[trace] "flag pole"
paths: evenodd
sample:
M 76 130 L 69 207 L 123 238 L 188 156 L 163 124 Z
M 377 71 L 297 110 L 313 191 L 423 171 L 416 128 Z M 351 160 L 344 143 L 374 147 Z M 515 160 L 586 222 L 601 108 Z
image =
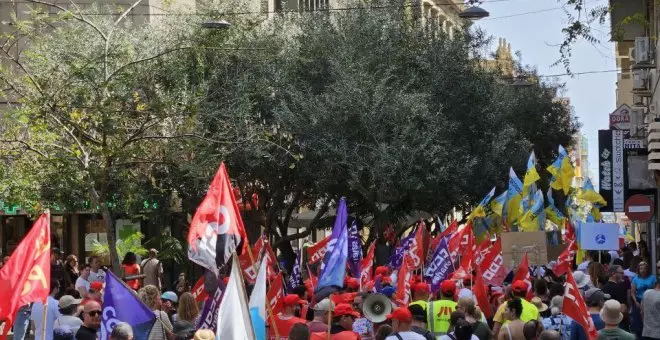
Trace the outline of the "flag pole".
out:
M 333 307 L 331 306 L 333 305 L 331 302 L 330 307 L 328 310 L 328 325 L 327 336 L 327 340 L 331 340 L 331 331 L 332 315 L 332 311 Z M 331 301 L 333 300 L 331 299 L 330 299 Z
M 43 305 L 42 318 L 42 324 L 41 339 L 46 339 L 47 318 L 48 302 L 48 297 L 47 297 Z
M 273 328 L 273 330 L 277 339 L 279 339 L 279 334 L 275 320 L 275 317 L 270 304 L 270 301 L 265 301 L 266 308 L 268 313 L 271 320 L 271 324 Z M 247 248 L 248 254 L 252 266 L 258 273 L 259 269 L 260 268 L 256 268 L 256 264 L 253 255 L 249 240 L 248 241 L 247 239 L 245 244 Z M 263 248 L 265 251 L 265 244 Z

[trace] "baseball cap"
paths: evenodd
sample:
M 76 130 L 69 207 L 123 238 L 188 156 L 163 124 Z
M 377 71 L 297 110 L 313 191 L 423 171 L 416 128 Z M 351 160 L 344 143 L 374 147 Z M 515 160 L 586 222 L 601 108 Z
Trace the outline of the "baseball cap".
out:
M 101 291 L 103 288 L 103 282 L 99 281 L 94 281 L 90 283 L 90 289 L 93 289 L 97 291 Z
M 312 309 L 314 310 L 321 311 L 328 311 L 333 309 L 334 307 L 334 303 L 328 298 L 326 298 L 317 303 L 315 305 Z
M 391 313 L 387 315 L 387 319 L 396 320 L 406 322 L 411 322 L 413 318 L 412 314 L 409 309 L 405 307 L 401 307 L 396 309 Z
M 178 297 L 175 292 L 170 291 L 166 291 L 161 295 L 161 299 L 163 300 L 167 300 L 176 303 L 178 302 Z
M 423 282 L 418 282 L 412 287 L 413 292 L 417 293 L 426 294 L 430 292 L 430 287 L 427 283 Z
M 355 278 L 348 278 L 350 279 L 346 280 L 346 286 L 349 288 L 354 289 L 359 288 L 359 281 Z
M 425 309 L 422 305 L 418 304 L 412 304 L 408 306 L 408 309 L 412 315 L 413 319 L 423 322 L 427 323 L 427 314 Z
M 441 291 L 445 294 L 451 294 L 455 293 L 457 287 L 455 282 L 450 280 L 446 280 L 441 283 Z
M 389 271 L 389 268 L 386 266 L 378 266 L 375 270 L 375 275 L 382 275 L 384 276 L 388 275 Z
M 360 313 L 359 313 L 352 308 L 350 304 L 342 303 L 336 306 L 333 312 L 334 317 L 335 316 L 339 316 L 350 315 L 354 317 L 358 318 L 360 317 Z
M 584 295 L 588 305 L 596 305 L 600 303 L 600 301 L 607 300 L 611 298 L 610 294 L 605 294 L 601 289 L 597 288 L 591 288 L 586 291 L 585 291 Z
M 73 296 L 69 295 L 63 295 L 59 300 L 58 307 L 61 309 L 69 307 L 75 305 L 79 305 L 82 301 L 82 299 L 75 299 Z
M 289 294 L 284 297 L 283 302 L 285 306 L 299 305 L 300 304 L 306 303 L 306 301 L 302 300 L 298 295 L 294 294 Z
M 512 291 L 516 293 L 523 293 L 528 291 L 528 284 L 525 282 L 521 280 L 518 280 L 514 281 L 511 287 Z

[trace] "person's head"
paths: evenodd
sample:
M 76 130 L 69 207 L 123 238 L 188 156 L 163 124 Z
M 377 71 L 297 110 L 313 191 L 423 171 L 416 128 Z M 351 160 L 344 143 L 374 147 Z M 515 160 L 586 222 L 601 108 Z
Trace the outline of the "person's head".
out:
M 101 291 L 93 288 L 90 288 L 88 291 L 86 296 L 85 297 L 86 299 L 93 300 L 99 302 L 103 301 L 102 300 L 102 295 Z
M 562 296 L 564 293 L 564 287 L 561 283 L 557 282 L 554 282 L 550 284 L 549 289 L 549 296 L 551 299 L 556 296 Z
M 73 268 L 77 268 L 79 263 L 78 264 L 78 259 L 76 255 L 70 254 L 72 255 L 67 256 L 66 260 L 65 262 L 68 267 Z
M 511 292 L 513 297 L 516 298 L 525 298 L 527 294 L 529 286 L 527 285 L 529 284 L 522 280 L 517 280 L 512 283 L 511 288 Z
M 649 276 L 650 274 L 649 266 L 647 262 L 643 261 L 639 262 L 638 271 L 639 276 L 645 278 Z
M 68 326 L 58 326 L 53 329 L 53 340 L 73 340 L 75 339 L 75 335 L 72 328 Z
M 427 322 L 427 312 L 422 305 L 418 304 L 408 305 L 408 309 L 412 315 L 413 321 L 413 323 L 419 324 L 423 324 L 422 325 L 424 329 Z
M 604 267 L 601 263 L 595 262 L 591 262 L 588 266 L 587 274 L 594 280 L 596 280 L 600 277 L 606 275 L 604 268 Z
M 98 256 L 91 256 L 89 259 L 89 263 L 92 270 L 92 271 L 96 272 L 100 269 L 101 265 L 100 258 L 99 260 Z
M 412 286 L 413 297 L 413 301 L 427 301 L 429 300 L 430 292 L 430 287 L 427 283 L 423 282 L 419 282 Z
M 387 315 L 387 319 L 392 321 L 391 322 L 394 332 L 403 332 L 411 330 L 413 317 L 412 314 L 407 307 L 401 307 L 394 310 L 389 314 Z
M 137 256 L 135 253 L 131 252 L 127 252 L 124 257 L 122 264 L 127 265 L 134 265 L 137 261 Z
M 132 328 L 128 323 L 124 322 L 119 322 L 121 323 L 116 324 L 112 331 L 110 335 L 110 340 L 133 340 L 133 336 L 134 337 Z
M 57 280 L 51 280 L 50 289 L 50 295 L 54 297 L 55 296 L 56 296 L 60 293 L 61 289 L 61 285 L 59 281 Z
M 328 311 L 333 310 L 334 308 L 334 304 L 330 298 L 325 298 L 314 305 L 313 308 L 314 319 L 326 323 L 328 322 Z
M 541 297 L 542 297 L 548 294 L 548 283 L 546 280 L 542 279 L 536 279 L 534 282 L 534 292 L 536 296 Z
M 353 301 L 352 305 L 354 309 L 361 313 L 362 313 L 363 304 L 365 299 L 370 295 L 366 292 L 359 292 L 361 293 L 357 293 L 353 300 Z
M 441 290 L 441 295 L 443 299 L 449 299 L 453 300 L 456 293 L 456 283 L 450 280 L 446 280 L 441 283 L 440 292 Z
M 82 316 L 83 314 L 83 324 L 87 327 L 95 330 L 100 328 L 102 315 L 102 308 L 100 303 L 96 301 L 90 300 L 84 304 L 83 311 Z
M 152 258 L 156 258 L 158 254 L 158 252 L 155 248 L 151 248 L 149 251 L 149 256 Z
M 394 332 L 391 326 L 387 324 L 383 324 L 378 327 L 378 329 L 375 335 L 375 340 L 384 340 L 390 335 Z
M 79 271 L 80 271 L 79 276 L 86 280 L 88 279 L 90 274 L 91 268 L 90 264 L 83 264 L 85 265 L 81 265 Z
M 465 313 L 459 310 L 456 310 L 450 314 L 450 321 L 449 319 L 450 326 L 450 330 L 454 328 L 453 327 L 460 319 L 464 319 L 466 318 Z
M 307 300 L 308 297 L 306 287 L 303 285 L 299 285 L 293 289 L 293 294 L 294 294 L 298 295 L 300 299 L 305 300 Z
M 215 334 L 212 330 L 208 329 L 200 329 L 195 332 L 193 339 L 196 340 L 213 340 L 217 339 Z
M 199 309 L 196 301 L 192 294 L 188 292 L 184 292 L 179 299 L 179 303 L 177 312 L 179 319 L 192 322 L 196 319 L 199 314 Z
M 354 310 L 352 308 L 350 304 L 342 303 L 336 306 L 332 314 L 332 319 L 333 317 L 332 323 L 340 326 L 346 330 L 353 330 L 353 323 L 355 319 L 360 317 L 360 314 Z
M 458 299 L 457 310 L 459 310 L 477 320 L 481 320 L 481 314 L 477 308 L 474 299 L 467 297 L 463 297 Z
M 454 337 L 455 336 L 457 340 L 471 340 L 473 333 L 473 329 L 472 325 L 468 321 L 463 318 L 459 318 L 453 326 Z
M 82 299 L 77 299 L 70 295 L 65 295 L 60 298 L 58 302 L 58 306 L 59 312 L 63 315 L 74 315 L 77 310 L 78 306 L 81 303 Z
M 63 252 L 58 248 L 52 248 L 51 251 L 51 263 L 54 264 L 58 262 L 62 257 L 63 256 Z
M 618 301 L 614 300 L 607 300 L 603 305 L 600 312 L 600 316 L 604 323 L 609 326 L 617 326 L 623 319 L 623 315 L 621 311 L 621 305 Z
M 523 328 L 523 334 L 526 340 L 537 340 L 540 333 L 543 329 L 541 324 L 540 324 L 538 320 L 531 320 L 527 322 L 526 322 Z
M 505 315 L 508 320 L 514 320 L 519 319 L 522 313 L 522 304 L 521 299 L 517 298 L 510 299 L 507 303 L 505 311 Z
M 552 298 L 550 304 L 551 314 L 554 315 L 558 315 L 562 313 L 563 307 L 563 303 L 564 297 L 560 295 Z
M 541 332 L 538 337 L 538 340 L 560 340 L 561 338 L 560 334 L 556 331 L 552 330 L 545 330 Z
M 169 291 L 165 291 L 161 296 L 162 305 L 161 309 L 164 311 L 168 312 L 175 309 L 178 302 L 178 297 L 175 292 Z
M 160 290 L 156 286 L 152 285 L 147 285 L 139 290 L 138 294 L 142 302 L 149 308 L 154 311 L 156 310 L 160 310 L 162 305 L 162 299 L 161 301 Z
M 359 290 L 360 286 L 359 281 L 355 278 L 348 278 L 350 279 L 346 280 L 345 287 L 345 291 L 348 292 L 356 292 Z
M 610 281 L 618 282 L 622 282 L 624 274 L 624 270 L 621 266 L 617 265 L 611 265 L 608 270 L 608 276 Z
M 589 308 L 596 308 L 600 309 L 603 305 L 606 300 L 610 298 L 610 296 L 604 293 L 601 289 L 597 288 L 592 288 L 585 291 L 584 295 L 586 303 Z
M 302 300 L 298 295 L 294 294 L 287 294 L 283 299 L 283 314 L 288 315 L 294 315 L 295 312 L 298 307 L 302 304 L 306 303 L 306 301 Z
M 309 340 L 310 336 L 310 332 L 308 327 L 306 324 L 302 323 L 295 323 L 289 331 L 288 340 Z

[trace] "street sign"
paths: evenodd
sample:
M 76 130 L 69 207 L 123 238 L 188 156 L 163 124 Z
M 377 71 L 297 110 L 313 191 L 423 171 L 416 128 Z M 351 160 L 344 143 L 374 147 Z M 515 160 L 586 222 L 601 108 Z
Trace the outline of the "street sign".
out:
M 625 211 L 626 215 L 630 220 L 642 222 L 646 222 L 650 220 L 654 214 L 654 203 L 648 196 L 640 194 L 630 196 L 626 201 L 625 206 Z
M 644 142 L 643 140 L 639 139 L 624 139 L 624 148 L 627 149 L 645 149 Z
M 600 173 L 599 192 L 608 204 L 600 209 L 603 212 L 624 212 L 624 206 L 626 195 L 626 186 L 627 178 L 625 170 L 627 166 L 626 161 L 624 145 L 624 131 L 618 130 L 599 130 L 599 137 L 598 141 L 599 149 L 599 175 Z
M 631 118 L 630 115 L 631 109 L 627 104 L 623 104 L 610 114 L 610 129 L 615 130 L 622 130 L 628 133 L 630 129 Z

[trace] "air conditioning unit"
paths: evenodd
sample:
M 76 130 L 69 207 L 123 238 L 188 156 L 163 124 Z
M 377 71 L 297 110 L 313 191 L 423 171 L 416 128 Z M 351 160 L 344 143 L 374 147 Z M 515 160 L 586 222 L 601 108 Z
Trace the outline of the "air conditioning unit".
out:
M 651 97 L 650 84 L 650 78 L 649 76 L 650 72 L 646 69 L 636 69 L 632 71 L 633 85 L 632 92 L 634 95 L 638 95 L 644 97 Z
M 644 137 L 645 132 L 644 115 L 644 108 L 633 108 L 630 112 L 630 133 L 631 137 Z
M 650 63 L 650 59 L 649 38 L 647 37 L 636 37 L 635 40 L 634 55 L 634 59 L 637 64 L 645 64 Z

